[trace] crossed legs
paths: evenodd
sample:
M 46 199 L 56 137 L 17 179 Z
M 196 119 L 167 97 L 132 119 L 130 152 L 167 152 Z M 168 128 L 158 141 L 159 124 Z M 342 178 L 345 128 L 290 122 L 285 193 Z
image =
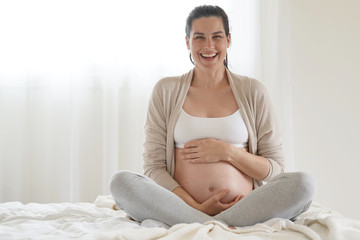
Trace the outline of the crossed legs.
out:
M 251 192 L 230 208 L 213 217 L 206 214 L 193 208 L 184 202 L 181 198 L 157 184 L 151 179 L 146 176 L 123 170 L 115 174 L 112 178 L 110 188 L 111 193 L 117 205 L 137 221 L 141 222 L 147 219 L 154 219 L 165 223 L 171 226 L 180 223 L 190 223 L 197 222 L 202 223 L 213 220 L 221 221 L 233 226 L 243 227 L 263 222 L 275 217 L 289 219 L 293 219 L 300 214 L 309 208 L 314 194 L 314 180 L 307 174 L 298 172 L 281 174 L 265 185 L 258 188 Z

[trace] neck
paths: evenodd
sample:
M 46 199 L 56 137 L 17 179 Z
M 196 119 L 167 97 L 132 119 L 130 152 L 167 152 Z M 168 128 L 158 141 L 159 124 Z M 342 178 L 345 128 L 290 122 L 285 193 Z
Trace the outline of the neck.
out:
M 228 83 L 226 75 L 225 66 L 220 67 L 222 68 L 215 69 L 213 70 L 203 69 L 195 67 L 193 79 L 191 85 L 195 87 L 210 88 L 216 88 L 228 85 Z

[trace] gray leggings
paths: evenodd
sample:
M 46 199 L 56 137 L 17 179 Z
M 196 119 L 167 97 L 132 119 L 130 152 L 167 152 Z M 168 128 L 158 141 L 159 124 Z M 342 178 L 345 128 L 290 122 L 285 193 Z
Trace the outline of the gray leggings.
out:
M 110 188 L 111 193 L 119 207 L 135 220 L 141 222 L 147 219 L 153 219 L 167 224 L 171 226 L 180 223 L 191 223 L 195 222 L 202 223 L 213 220 L 217 220 L 232 226 L 242 227 L 264 222 L 272 218 L 284 218 L 293 220 L 300 214 L 309 208 L 315 191 L 314 182 L 312 178 L 308 174 L 297 172 L 280 174 L 267 184 L 257 188 L 243 198 L 233 206 L 213 217 L 206 214 L 191 207 L 175 194 L 157 184 L 149 177 L 137 174 L 129 171 L 123 170 L 115 174 L 112 178 Z

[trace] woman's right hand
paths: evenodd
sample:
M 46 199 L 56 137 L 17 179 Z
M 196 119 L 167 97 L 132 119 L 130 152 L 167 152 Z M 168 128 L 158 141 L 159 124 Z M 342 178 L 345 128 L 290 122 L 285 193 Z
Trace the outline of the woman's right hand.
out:
M 222 203 L 221 200 L 223 198 L 231 192 L 227 189 L 226 189 L 213 196 L 198 206 L 197 209 L 211 216 L 212 216 L 216 215 L 225 210 L 229 208 L 238 202 L 243 197 L 242 195 L 238 195 L 232 202 L 228 203 Z

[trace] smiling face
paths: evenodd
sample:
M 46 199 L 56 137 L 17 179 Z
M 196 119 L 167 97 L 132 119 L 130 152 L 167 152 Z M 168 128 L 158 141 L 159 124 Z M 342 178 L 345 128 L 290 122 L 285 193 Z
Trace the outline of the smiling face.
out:
M 230 34 L 226 36 L 222 20 L 220 17 L 202 17 L 197 19 L 193 20 L 192 25 L 192 29 L 189 37 L 190 38 L 186 37 L 186 43 L 188 48 L 191 52 L 193 58 L 196 64 L 195 67 L 200 68 L 213 69 L 224 68 L 224 59 L 226 58 L 227 50 L 230 44 Z

